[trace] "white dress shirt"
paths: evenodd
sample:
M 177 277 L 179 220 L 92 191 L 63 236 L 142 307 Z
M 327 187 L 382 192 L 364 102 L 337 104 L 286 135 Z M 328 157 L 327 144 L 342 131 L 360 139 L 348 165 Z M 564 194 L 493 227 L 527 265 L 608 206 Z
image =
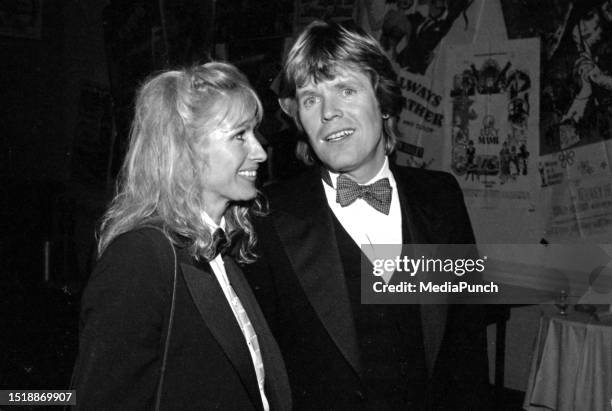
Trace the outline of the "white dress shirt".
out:
M 269 411 L 270 407 L 264 390 L 265 380 L 265 371 L 263 368 L 263 362 L 255 330 L 249 331 L 254 335 L 255 341 L 248 337 L 247 331 L 240 317 L 241 311 L 248 318 L 248 316 L 228 279 L 224 263 L 220 253 L 214 259 L 209 262 L 214 274 L 235 317 L 247 344 L 253 363 L 258 381 L 258 385 L 263 404 L 264 411 Z M 226 223 L 223 216 L 218 226 L 207 213 L 203 212 L 202 215 L 205 223 L 209 226 L 212 234 L 218 228 L 225 230 Z M 249 324 L 248 326 L 252 328 L 250 324 L 250 320 L 248 320 Z
M 360 198 L 353 203 L 345 207 L 336 202 L 336 184 L 339 174 L 329 171 L 332 187 L 322 181 L 328 204 L 338 220 L 356 244 L 361 247 L 370 260 L 378 258 L 374 245 L 388 244 L 397 246 L 393 253 L 400 254 L 402 241 L 402 217 L 396 181 L 389 168 L 388 158 L 385 158 L 385 162 L 375 177 L 363 185 L 369 185 L 382 178 L 388 178 L 392 189 L 392 196 L 390 210 L 388 216 L 376 210 L 364 200 Z M 388 248 L 384 252 L 390 252 Z

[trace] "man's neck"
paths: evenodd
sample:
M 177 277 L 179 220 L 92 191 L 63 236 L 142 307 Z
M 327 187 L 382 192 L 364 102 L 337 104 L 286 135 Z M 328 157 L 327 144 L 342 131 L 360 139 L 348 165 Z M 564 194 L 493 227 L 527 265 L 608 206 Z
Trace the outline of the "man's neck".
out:
M 383 162 L 380 166 L 375 173 L 370 173 L 362 178 L 358 178 L 349 172 L 347 173 L 338 173 L 328 170 L 331 181 L 332 188 L 336 186 L 336 181 L 339 175 L 343 174 L 347 176 L 360 185 L 364 185 L 369 184 L 390 173 L 388 157 L 386 155 Z
M 355 172 L 349 172 L 339 174 L 344 174 L 350 178 L 357 183 L 362 185 L 367 184 L 376 178 L 381 172 L 384 168 L 388 168 L 388 157 L 384 156 L 382 161 L 378 167 L 368 170 L 360 172 L 359 171 Z

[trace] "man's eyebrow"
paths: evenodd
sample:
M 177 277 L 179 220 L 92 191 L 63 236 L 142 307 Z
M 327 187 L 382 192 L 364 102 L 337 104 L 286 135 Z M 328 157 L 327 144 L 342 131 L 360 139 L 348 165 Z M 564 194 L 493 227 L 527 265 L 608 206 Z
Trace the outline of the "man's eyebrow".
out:
M 339 89 L 343 89 L 349 87 L 353 88 L 357 88 L 359 85 L 359 83 L 355 81 L 348 79 L 349 80 L 344 80 L 337 82 L 339 83 L 334 84 L 334 88 Z
M 305 88 L 298 89 L 296 92 L 296 96 L 298 99 L 306 95 L 311 95 L 315 93 L 315 91 L 314 89 L 309 87 L 305 87 Z

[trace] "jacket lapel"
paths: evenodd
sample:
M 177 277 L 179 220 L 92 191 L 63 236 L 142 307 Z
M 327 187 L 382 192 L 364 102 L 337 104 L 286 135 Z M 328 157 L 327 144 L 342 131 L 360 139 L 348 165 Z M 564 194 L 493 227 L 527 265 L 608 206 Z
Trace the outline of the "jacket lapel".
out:
M 326 329 L 340 350 L 359 376 L 363 377 L 360 355 L 352 312 L 343 275 L 344 271 L 341 260 L 333 227 L 332 213 L 328 206 L 319 173 L 315 171 L 294 186 L 300 189 L 289 193 L 282 210 L 277 211 L 273 221 L 287 255 L 304 291 Z M 430 199 L 415 191 L 407 173 L 400 172 L 396 166 L 390 166 L 396 180 L 404 223 L 402 228 L 403 244 L 430 244 L 439 242 L 432 228 L 436 223 L 428 211 Z M 423 304 L 420 308 L 426 359 L 429 375 L 432 375 L 445 331 L 448 307 L 444 305 Z
M 292 193 L 291 204 L 276 213 L 274 224 L 294 272 L 320 320 L 343 355 L 359 376 L 363 375 L 355 327 L 344 276 L 344 272 L 334 232 L 331 211 L 328 206 L 319 174 L 314 172 L 300 184 L 296 184 L 300 191 Z
M 434 242 L 433 234 L 430 229 L 432 222 L 427 214 L 427 202 L 422 198 L 416 197 L 413 187 L 405 176 L 395 170 L 395 167 L 391 167 L 397 184 L 398 191 L 403 220 L 402 237 L 404 244 L 429 244 Z
M 417 196 L 409 179 L 398 171 L 396 167 L 391 167 L 397 184 L 403 221 L 402 230 L 403 244 L 430 244 L 438 242 L 431 228 L 435 222 L 431 220 L 427 212 L 428 199 L 424 198 L 421 194 Z M 441 345 L 446 325 L 448 306 L 440 304 L 421 304 L 420 308 L 426 363 L 429 375 L 432 376 L 436 361 Z
M 193 260 L 181 249 L 180 263 L 185 281 L 196 306 L 205 323 L 238 373 L 243 384 L 256 408 L 261 410 L 263 407 L 252 360 L 242 332 L 217 280 L 208 263 L 199 263 L 193 264 Z
M 270 405 L 271 409 L 291 409 L 291 393 L 287 374 L 281 352 L 271 332 L 252 291 L 245 278 L 241 270 L 232 258 L 224 258 L 225 267 L 230 283 L 241 302 L 257 335 L 262 359 L 264 365 L 265 375 L 265 392 Z

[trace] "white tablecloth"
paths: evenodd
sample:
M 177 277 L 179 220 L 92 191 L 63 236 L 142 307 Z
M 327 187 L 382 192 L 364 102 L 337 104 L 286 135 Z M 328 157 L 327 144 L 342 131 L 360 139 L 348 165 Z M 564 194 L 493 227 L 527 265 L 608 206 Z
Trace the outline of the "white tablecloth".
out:
M 612 411 L 612 321 L 608 319 L 598 322 L 585 313 L 570 312 L 567 316 L 559 316 L 555 306 L 543 306 L 538 335 L 535 346 L 523 409 L 531 411 L 542 410 L 569 411 Z

